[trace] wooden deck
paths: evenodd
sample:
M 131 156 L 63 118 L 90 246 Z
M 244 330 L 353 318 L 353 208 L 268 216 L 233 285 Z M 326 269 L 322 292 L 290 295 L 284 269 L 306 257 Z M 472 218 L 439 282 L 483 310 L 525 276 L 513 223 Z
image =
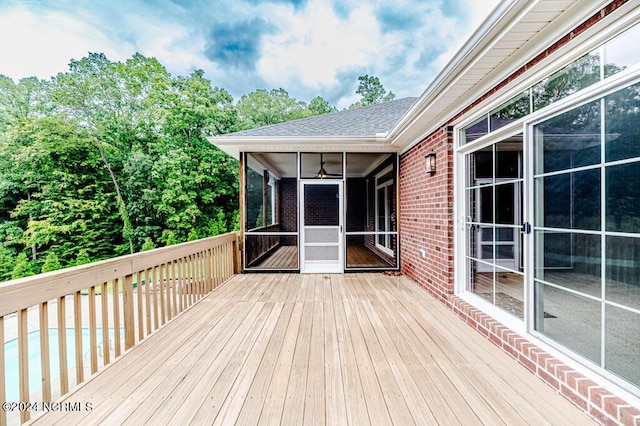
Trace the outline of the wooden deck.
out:
M 347 247 L 347 267 L 374 268 L 389 268 L 393 266 L 369 249 L 361 245 L 352 244 Z M 258 264 L 253 266 L 260 268 L 272 268 L 276 269 L 291 268 L 293 269 L 298 268 L 298 250 L 297 246 L 280 246 Z
M 443 307 L 410 280 L 378 273 L 334 275 L 238 274 L 65 398 L 68 403 L 90 403 L 93 409 L 85 412 L 51 412 L 35 420 L 35 424 L 298 424 L 497 425 L 570 425 L 593 424 L 585 415 Z

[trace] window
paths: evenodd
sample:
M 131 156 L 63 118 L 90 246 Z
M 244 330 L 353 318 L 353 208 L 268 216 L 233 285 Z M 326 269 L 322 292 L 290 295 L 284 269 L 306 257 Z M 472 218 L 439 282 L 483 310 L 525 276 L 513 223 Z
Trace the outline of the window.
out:
M 534 176 L 535 330 L 595 363 L 604 369 L 636 385 L 640 385 L 640 371 L 636 369 L 640 347 L 640 331 L 637 326 L 640 321 L 640 132 L 640 84 L 636 84 L 582 106 L 573 108 L 534 126 Z
M 466 217 L 465 221 L 466 237 L 466 264 L 469 280 L 467 290 L 519 318 L 524 319 L 524 281 L 521 228 L 522 224 L 523 161 L 523 137 L 521 133 L 471 152 L 466 155 Z
M 376 184 L 375 191 L 375 220 L 376 242 L 376 247 L 386 253 L 393 255 L 392 238 L 391 233 L 393 229 L 393 209 L 394 185 L 393 172 L 392 168 L 387 168 L 380 174 L 376 176 L 375 180 Z
M 640 395 L 640 371 L 637 367 L 640 350 L 640 250 L 640 72 L 634 40 L 640 33 L 639 24 L 600 47 L 567 65 L 500 106 L 472 120 L 461 130 L 458 148 L 456 199 L 458 214 L 456 254 L 456 277 L 463 296 L 479 307 L 515 327 L 520 327 L 555 347 L 568 353 L 632 392 Z M 491 135 L 500 126 L 503 130 Z
M 469 143 L 479 138 L 564 98 L 638 63 L 640 59 L 640 54 L 635 47 L 635 42 L 640 36 L 640 23 L 605 43 L 600 47 L 576 60 L 506 102 L 488 114 L 468 125 L 462 130 L 461 139 L 461 144 Z

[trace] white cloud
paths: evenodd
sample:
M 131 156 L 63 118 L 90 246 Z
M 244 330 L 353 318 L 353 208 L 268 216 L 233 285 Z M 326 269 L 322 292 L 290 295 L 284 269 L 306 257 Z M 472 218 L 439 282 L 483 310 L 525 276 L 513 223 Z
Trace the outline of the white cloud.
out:
M 0 73 L 9 76 L 15 80 L 25 77 L 35 76 L 39 78 L 46 79 L 68 69 L 69 59 L 79 59 L 85 56 L 90 52 L 104 52 L 109 58 L 121 59 L 119 53 L 124 46 L 120 45 L 118 49 L 114 49 L 110 39 L 93 28 L 89 21 L 80 16 L 72 16 L 68 14 L 58 12 L 38 13 L 21 8 L 0 13 L 0 39 L 5 40 L 0 45 Z
M 237 98 L 258 88 L 284 88 L 295 98 L 307 101 L 320 94 L 343 108 L 356 100 L 357 77 L 365 73 L 379 77 L 382 83 L 400 97 L 420 95 L 499 0 L 463 0 L 461 13 L 448 17 L 439 8 L 439 0 L 343 0 L 336 6 L 333 0 L 311 0 L 299 7 L 284 3 L 254 3 L 220 0 L 205 4 L 196 1 L 183 8 L 171 2 L 150 4 L 139 0 L 101 2 L 94 3 L 63 3 L 60 7 L 26 4 L 0 6 L 0 38 L 11 41 L 0 44 L 0 72 L 15 79 L 31 76 L 46 78 L 68 70 L 69 59 L 81 59 L 89 52 L 101 52 L 114 61 L 124 61 L 136 52 L 155 57 L 174 75 L 185 75 L 200 67 L 213 83 L 227 89 Z M 257 41 L 258 50 L 255 66 L 240 70 L 207 58 L 204 50 L 213 27 L 220 29 L 221 18 L 226 25 L 257 19 L 263 20 L 277 30 L 263 33 Z
M 366 67 L 375 56 L 380 36 L 378 26 L 368 7 L 364 6 L 353 12 L 351 19 L 347 21 L 342 20 L 336 16 L 332 8 L 327 2 L 312 0 L 304 10 L 297 13 L 290 9 L 283 9 L 278 17 L 278 27 L 287 31 L 265 38 L 262 57 L 258 64 L 258 70 L 267 82 L 281 85 L 288 81 L 296 80 L 306 86 L 317 88 L 338 83 L 336 77 L 340 70 L 353 67 Z

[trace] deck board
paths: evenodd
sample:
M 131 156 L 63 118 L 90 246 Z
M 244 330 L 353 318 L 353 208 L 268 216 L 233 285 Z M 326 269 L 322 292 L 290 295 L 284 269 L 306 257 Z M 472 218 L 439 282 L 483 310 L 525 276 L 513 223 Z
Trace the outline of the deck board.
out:
M 237 275 L 64 398 L 68 402 L 91 402 L 94 409 L 88 412 L 52 412 L 35 419 L 34 424 L 275 424 L 530 424 L 594 424 L 588 417 L 481 336 L 407 278 L 374 273 L 337 275 L 333 274 L 304 275 L 275 273 Z

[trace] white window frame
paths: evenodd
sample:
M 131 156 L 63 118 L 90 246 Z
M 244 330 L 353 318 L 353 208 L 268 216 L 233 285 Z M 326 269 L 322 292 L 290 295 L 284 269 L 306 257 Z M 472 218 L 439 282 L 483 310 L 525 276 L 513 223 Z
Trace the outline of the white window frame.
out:
M 379 179 L 393 170 L 393 166 L 388 166 L 379 173 L 375 175 L 375 183 L 374 200 L 375 206 L 374 210 L 375 214 L 374 218 L 375 242 L 375 247 L 385 253 L 392 256 L 394 255 L 392 247 L 391 229 L 393 212 L 389 208 L 389 202 L 391 199 L 391 192 L 388 188 L 394 185 L 395 180 L 393 177 L 390 179 L 382 183 L 378 183 Z M 384 214 L 385 220 L 385 227 L 390 229 L 381 230 L 378 221 L 379 213 L 379 201 L 378 190 L 380 189 L 384 189 L 384 206 L 385 210 Z M 378 239 L 379 233 L 384 233 L 384 237 L 385 245 L 379 244 Z
M 455 243 L 454 256 L 454 291 L 461 298 L 524 336 L 535 338 L 538 345 L 556 357 L 573 366 L 587 376 L 593 376 L 594 372 L 608 380 L 617 392 L 627 393 L 632 398 L 637 398 L 639 394 L 637 388 L 591 361 L 568 349 L 535 330 L 534 305 L 534 242 L 533 233 L 524 236 L 523 246 L 524 256 L 525 285 L 524 298 L 525 311 L 524 322 L 518 319 L 467 290 L 466 243 L 465 221 L 466 185 L 466 166 L 465 155 L 484 147 L 491 145 L 512 134 L 522 132 L 524 140 L 523 151 L 524 180 L 523 185 L 523 222 L 534 223 L 533 159 L 533 129 L 535 125 L 569 110 L 613 93 L 627 86 L 640 83 L 640 64 L 637 64 L 552 104 L 492 133 L 461 146 L 461 130 L 473 120 L 468 120 L 454 127 L 454 143 L 457 148 L 454 154 L 454 239 Z

